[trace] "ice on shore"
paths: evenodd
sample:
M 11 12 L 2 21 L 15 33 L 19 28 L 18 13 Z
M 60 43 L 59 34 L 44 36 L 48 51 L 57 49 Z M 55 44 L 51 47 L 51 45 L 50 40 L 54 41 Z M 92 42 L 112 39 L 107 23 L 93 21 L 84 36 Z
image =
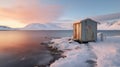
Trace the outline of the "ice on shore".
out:
M 53 39 L 51 42 L 53 43 L 48 45 L 51 46 L 53 48 L 57 48 L 59 50 L 63 51 L 63 54 L 61 54 L 67 57 L 61 58 L 57 60 L 49 66 L 52 67 L 96 67 L 94 66 L 99 67 L 116 67 L 120 66 L 120 61 L 119 63 L 120 57 L 120 36 L 114 36 L 112 37 L 107 37 L 106 40 L 102 41 L 94 42 L 90 42 L 87 44 L 80 44 L 77 42 L 73 41 L 71 37 L 66 37 L 59 39 Z

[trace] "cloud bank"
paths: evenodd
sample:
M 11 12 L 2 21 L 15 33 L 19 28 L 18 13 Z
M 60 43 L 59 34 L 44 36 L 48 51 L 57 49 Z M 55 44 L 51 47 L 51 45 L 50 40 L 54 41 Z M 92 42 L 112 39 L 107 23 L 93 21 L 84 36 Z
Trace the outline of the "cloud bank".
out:
M 2 2 L 5 4 L 1 4 L 0 7 L 0 19 L 11 19 L 20 21 L 24 23 L 34 23 L 38 22 L 41 23 L 45 23 L 50 22 L 56 20 L 61 16 L 62 12 L 62 7 L 59 5 L 49 5 L 43 4 L 39 1 L 41 0 L 1 0 L 0 2 Z

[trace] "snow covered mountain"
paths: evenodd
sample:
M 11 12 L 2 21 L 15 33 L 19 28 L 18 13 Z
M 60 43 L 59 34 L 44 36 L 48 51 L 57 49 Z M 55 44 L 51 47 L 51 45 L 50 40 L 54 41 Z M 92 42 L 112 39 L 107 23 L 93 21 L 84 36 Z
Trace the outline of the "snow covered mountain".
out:
M 120 30 L 120 21 L 117 21 L 117 22 L 110 26 L 109 29 L 110 30 Z
M 73 28 L 73 23 L 50 23 L 44 24 L 36 23 L 32 23 L 34 24 L 30 24 L 19 30 L 72 30 Z M 98 24 L 98 30 L 120 30 L 120 21 L 115 21 L 113 22 L 104 22 L 100 24 Z
M 111 22 L 113 23 L 108 22 L 106 23 L 98 24 L 98 30 L 120 30 L 120 19 L 119 21 Z
M 16 28 L 12 28 L 5 26 L 0 26 L 0 30 L 72 30 L 73 28 L 73 23 L 50 23 L 44 24 L 36 23 L 32 23 L 34 24 L 30 24 L 24 27 L 25 28 L 20 28 L 16 29 L 18 28 L 14 29 Z M 120 30 L 120 20 L 115 22 L 109 23 L 111 22 L 106 22 L 99 24 L 98 25 L 98 30 Z
M 45 23 L 47 24 L 33 23 L 28 25 L 23 28 L 12 28 L 5 26 L 0 26 L 0 30 L 72 30 L 73 28 L 73 22 L 65 22 L 67 23 L 63 22 L 59 23 L 61 22 L 57 23 Z M 120 30 L 120 20 L 115 22 L 110 23 L 108 22 L 109 23 L 104 22 L 100 24 L 98 24 L 98 30 Z
M 15 29 L 5 26 L 0 26 L 0 30 L 15 30 Z
M 113 23 L 108 23 L 104 22 L 106 23 L 98 24 L 98 30 L 109 30 L 109 28 L 112 24 Z
M 71 30 L 72 28 L 72 23 L 50 23 L 44 24 L 36 23 L 32 23 L 34 24 L 30 24 L 21 29 L 22 30 Z

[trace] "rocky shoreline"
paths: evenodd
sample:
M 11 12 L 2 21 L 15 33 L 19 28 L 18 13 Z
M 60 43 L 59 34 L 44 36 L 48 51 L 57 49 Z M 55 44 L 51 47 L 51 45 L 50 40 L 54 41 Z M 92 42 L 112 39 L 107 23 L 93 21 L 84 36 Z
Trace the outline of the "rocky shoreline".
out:
M 48 46 L 48 44 L 51 44 L 51 42 L 45 42 L 47 43 L 43 42 L 42 41 L 41 45 L 45 45 L 45 47 L 50 51 L 50 55 L 54 58 L 49 62 L 49 64 L 41 65 L 36 65 L 33 67 L 50 67 L 50 64 L 51 64 L 57 60 L 62 57 L 65 57 L 63 56 L 62 55 L 63 51 L 60 51 L 56 49 L 58 48 L 53 48 Z

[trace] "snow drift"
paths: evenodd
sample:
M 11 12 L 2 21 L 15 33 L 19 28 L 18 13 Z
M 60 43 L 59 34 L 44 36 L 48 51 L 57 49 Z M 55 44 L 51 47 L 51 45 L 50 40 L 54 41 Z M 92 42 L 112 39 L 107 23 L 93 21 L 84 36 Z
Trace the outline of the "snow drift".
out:
M 101 67 L 119 67 L 120 65 L 120 61 L 119 63 L 120 57 L 119 58 L 120 54 L 120 40 L 119 42 L 120 36 L 114 36 L 112 37 L 107 37 L 106 40 L 102 41 L 102 42 L 98 40 L 97 42 L 91 42 L 87 44 L 80 44 L 74 41 L 69 37 L 67 37 L 59 39 L 53 39 L 51 42 L 54 44 L 49 44 L 49 46 L 51 46 L 53 48 L 58 48 L 56 49 L 61 50 L 65 53 L 61 54 L 67 57 L 61 58 L 57 60 L 49 66 L 52 67 L 96 67 L 94 66 Z
M 51 46 L 53 48 L 58 48 L 58 50 L 60 50 L 64 51 L 63 55 L 67 57 L 63 58 L 59 58 L 61 59 L 55 61 L 54 63 L 49 66 L 52 67 L 81 67 L 79 66 L 83 67 L 87 67 L 92 66 L 92 67 L 96 65 L 96 57 L 97 59 L 96 55 L 91 51 L 93 50 L 90 50 L 91 47 L 84 45 L 86 44 L 82 44 L 80 45 L 79 43 L 75 42 L 72 40 L 70 39 L 72 38 L 67 37 L 66 38 L 56 39 L 55 39 L 50 42 L 54 42 L 54 44 L 49 44 L 49 46 Z

